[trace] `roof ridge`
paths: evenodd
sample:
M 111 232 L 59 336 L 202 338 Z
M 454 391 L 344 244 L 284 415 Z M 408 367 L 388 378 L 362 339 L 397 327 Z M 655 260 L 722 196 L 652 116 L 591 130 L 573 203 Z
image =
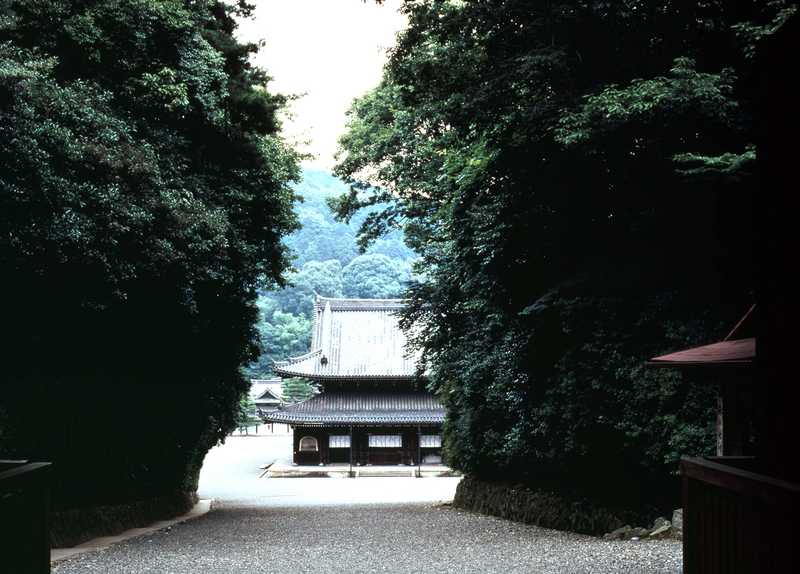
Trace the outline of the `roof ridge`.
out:
M 318 347 L 318 349 L 310 351 L 302 355 L 297 356 L 288 358 L 284 360 L 280 361 L 273 360 L 273 365 L 281 367 L 284 366 L 288 366 L 302 361 L 313 357 L 322 353 L 322 349 Z
M 418 377 L 418 352 L 408 346 L 407 336 L 400 326 L 400 314 L 407 301 L 403 299 L 335 298 L 317 296 L 315 301 L 314 322 L 311 350 L 303 355 L 273 362 L 273 370 L 277 375 L 289 377 L 301 376 L 319 380 L 367 379 L 412 380 Z
M 337 311 L 357 309 L 362 310 L 396 310 L 404 308 L 407 303 L 408 299 L 390 298 L 385 298 L 381 299 L 375 298 L 343 298 L 323 297 L 318 295 L 315 300 L 315 310 L 318 314 L 326 305 L 330 305 L 332 311 Z
M 254 400 L 259 400 L 265 398 L 267 394 L 268 395 L 274 399 L 281 401 L 281 397 L 279 397 L 267 387 L 268 388 L 265 388 L 263 392 L 258 395 Z
M 334 302 L 351 301 L 379 302 L 397 302 L 399 303 L 407 301 L 409 299 L 399 298 L 362 298 L 354 297 L 356 298 L 336 297 L 328 297 L 317 295 L 317 300 L 321 300 Z

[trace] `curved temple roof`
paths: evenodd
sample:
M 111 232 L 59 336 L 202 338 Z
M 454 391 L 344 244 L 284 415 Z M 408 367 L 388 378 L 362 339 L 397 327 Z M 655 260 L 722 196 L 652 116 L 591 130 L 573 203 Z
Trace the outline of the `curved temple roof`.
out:
M 302 356 L 274 363 L 274 372 L 285 377 L 299 376 L 314 379 L 358 379 L 377 378 L 408 379 L 416 377 L 418 354 L 409 355 L 406 346 L 406 338 L 399 326 L 399 318 L 397 314 L 404 306 L 404 301 L 399 299 L 338 299 L 317 297 L 315 306 L 311 350 Z
M 422 392 L 390 393 L 373 392 L 369 393 L 352 391 L 354 392 L 328 392 L 317 395 L 306 401 L 271 412 L 266 415 L 268 422 L 309 425 L 390 424 L 442 424 L 445 416 L 443 407 L 430 393 Z

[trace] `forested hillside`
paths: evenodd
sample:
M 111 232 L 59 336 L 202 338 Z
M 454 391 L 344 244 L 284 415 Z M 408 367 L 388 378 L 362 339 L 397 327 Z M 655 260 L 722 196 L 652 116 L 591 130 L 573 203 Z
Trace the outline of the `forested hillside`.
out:
M 356 239 L 359 228 L 369 215 L 377 213 L 381 205 L 362 209 L 347 224 L 337 221 L 327 201 L 348 191 L 348 186 L 328 172 L 306 169 L 294 189 L 298 197 L 294 207 L 301 227 L 286 238 L 285 243 L 290 250 L 294 271 L 287 274 L 288 288 L 260 291 L 257 303 L 261 313 L 258 325 L 263 350 L 258 360 L 247 368 L 247 374 L 253 378 L 272 377 L 272 362 L 307 352 L 310 344 L 314 296 L 368 298 L 392 298 L 402 296 L 411 277 L 411 268 L 415 255 L 405 244 L 402 230 L 392 230 L 373 243 L 360 255 Z
M 714 389 L 688 384 L 676 373 L 646 369 L 645 360 L 659 354 L 721 339 L 753 301 L 752 224 L 755 146 L 753 60 L 757 40 L 778 28 L 793 10 L 787 2 L 594 2 L 507 0 L 497 2 L 436 0 L 403 4 L 409 22 L 377 88 L 354 104 L 336 173 L 357 185 L 338 200 L 338 212 L 345 220 L 365 204 L 388 202 L 380 217 L 364 221 L 362 238 L 380 237 L 384 226 L 404 226 L 410 243 L 420 251 L 426 279 L 413 287 L 405 324 L 414 324 L 431 375 L 430 384 L 446 404 L 445 450 L 449 463 L 478 479 L 516 481 L 604 504 L 640 508 L 651 504 L 663 509 L 677 504 L 676 462 L 681 455 L 713 452 Z

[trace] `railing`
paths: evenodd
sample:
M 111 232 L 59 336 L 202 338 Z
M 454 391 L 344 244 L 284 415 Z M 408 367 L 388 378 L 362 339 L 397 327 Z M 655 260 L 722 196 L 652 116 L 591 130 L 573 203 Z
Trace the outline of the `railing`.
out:
M 18 574 L 42 574 L 50 572 L 50 549 L 48 523 L 49 507 L 49 489 L 50 463 L 27 463 L 27 461 L 5 461 L 0 461 L 0 525 L 2 532 L 0 536 L 0 571 Z
M 797 538 L 800 503 L 800 485 L 753 472 L 755 461 L 748 457 L 715 457 L 714 459 L 684 458 L 680 465 L 682 478 L 684 518 L 683 531 L 683 552 L 684 574 L 748 573 L 779 573 L 800 572 L 799 546 Z

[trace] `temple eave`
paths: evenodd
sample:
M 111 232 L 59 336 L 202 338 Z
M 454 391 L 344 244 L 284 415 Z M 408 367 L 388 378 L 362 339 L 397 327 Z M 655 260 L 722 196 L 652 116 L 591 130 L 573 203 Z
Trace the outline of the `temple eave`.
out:
M 267 417 L 265 421 L 269 422 L 289 425 L 293 427 L 317 427 L 321 428 L 336 427 L 352 427 L 356 428 L 363 427 L 406 427 L 429 426 L 438 426 L 443 423 L 443 419 L 432 419 L 404 421 L 386 420 L 377 420 L 367 421 L 363 420 L 351 421 L 344 420 L 322 421 L 296 420 L 290 420 L 277 418 Z
M 429 424 L 443 424 L 445 416 L 444 412 L 414 413 L 354 413 L 350 414 L 336 413 L 317 413 L 313 415 L 309 415 L 302 413 L 293 413 L 279 410 L 266 414 L 266 421 L 271 422 L 295 425 L 312 425 L 321 426 L 344 425 L 406 425 Z

